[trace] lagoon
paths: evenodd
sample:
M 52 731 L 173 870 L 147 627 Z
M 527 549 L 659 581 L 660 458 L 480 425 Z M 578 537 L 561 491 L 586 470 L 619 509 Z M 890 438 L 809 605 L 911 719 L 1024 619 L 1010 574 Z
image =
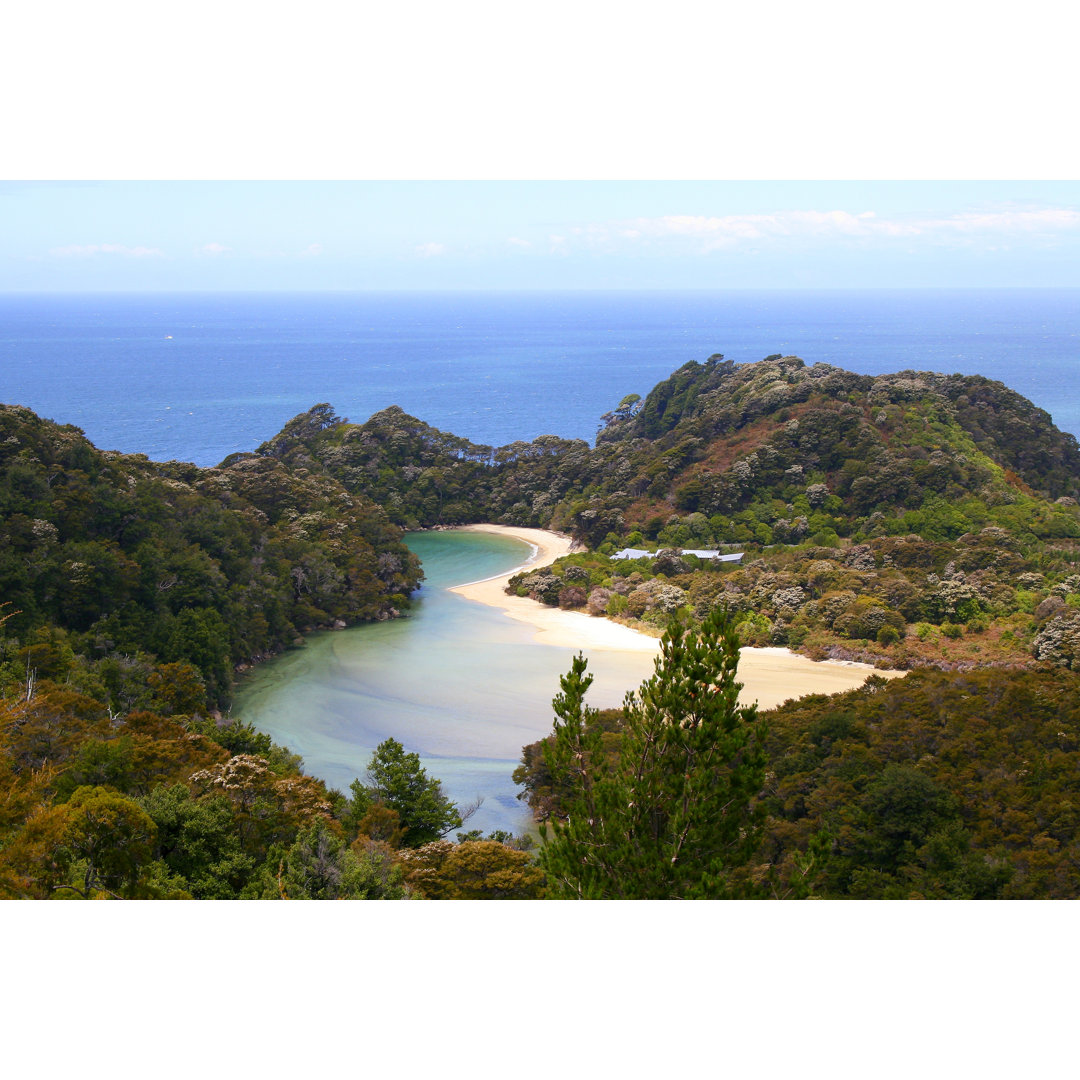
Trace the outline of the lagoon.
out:
M 537 643 L 534 628 L 509 618 L 502 611 L 450 592 L 451 587 L 508 572 L 523 563 L 531 552 L 527 544 L 511 537 L 448 530 L 408 534 L 406 542 L 422 561 L 426 577 L 407 618 L 308 635 L 307 644 L 260 665 L 243 681 L 235 696 L 234 714 L 303 757 L 305 772 L 346 793 L 352 780 L 362 776 L 375 746 L 391 736 L 419 755 L 429 774 L 442 780 L 445 792 L 460 806 L 484 799 L 465 828 L 522 832 L 532 821 L 511 778 L 524 746 L 551 732 L 551 699 L 559 691 L 559 677 L 569 669 L 575 649 Z M 589 658 L 595 680 L 588 700 L 597 708 L 614 707 L 654 669 L 652 653 L 598 652 Z

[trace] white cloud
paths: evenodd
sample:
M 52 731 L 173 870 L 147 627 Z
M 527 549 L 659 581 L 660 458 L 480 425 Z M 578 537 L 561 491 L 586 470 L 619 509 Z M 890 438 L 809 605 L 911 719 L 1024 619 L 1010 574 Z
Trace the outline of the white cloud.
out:
M 312 243 L 305 248 L 301 254 L 306 257 L 312 257 L 320 255 L 323 253 L 323 246 L 318 243 Z
M 932 240 L 998 234 L 1057 235 L 1080 228 L 1080 212 L 1070 209 L 1010 210 L 963 212 L 943 217 L 914 217 L 882 218 L 872 211 L 852 212 L 841 210 L 817 211 L 806 210 L 720 216 L 678 215 L 634 219 L 607 226 L 610 235 L 629 241 L 695 239 L 703 250 L 727 248 L 744 242 L 786 238 L 848 238 L 857 240 L 920 237 Z
M 214 256 L 223 254 L 232 250 L 231 248 L 216 242 L 212 242 L 204 245 L 200 250 L 202 254 Z
M 852 213 L 845 211 L 828 211 L 783 211 L 767 214 L 746 214 L 715 217 L 684 215 L 669 215 L 658 218 L 643 218 L 624 223 L 620 228 L 620 234 L 628 239 L 676 237 L 689 237 L 703 240 L 707 247 L 726 247 L 742 241 L 752 241 L 778 237 L 838 235 L 842 236 L 907 235 L 912 229 L 908 224 L 879 220 L 873 212 Z
M 90 257 L 100 254 L 118 255 L 132 258 L 153 257 L 164 257 L 164 253 L 159 249 L 139 246 L 133 247 L 116 244 L 101 244 L 97 245 L 71 245 L 51 249 L 50 254 L 57 257 Z
M 1067 209 L 1047 209 L 1043 210 L 1012 210 L 982 213 L 966 212 L 932 223 L 943 228 L 951 228 L 960 232 L 1051 233 L 1080 227 L 1080 212 Z
M 515 247 L 524 248 L 531 248 L 532 246 L 531 242 L 527 240 L 514 236 L 507 238 L 507 244 Z
M 604 226 L 593 224 L 575 227 L 569 230 L 576 239 L 592 249 L 602 249 L 609 250 L 611 245 L 611 234 L 609 229 Z
M 446 248 L 442 243 L 430 242 L 415 247 L 416 254 L 424 258 L 437 257 L 446 254 Z

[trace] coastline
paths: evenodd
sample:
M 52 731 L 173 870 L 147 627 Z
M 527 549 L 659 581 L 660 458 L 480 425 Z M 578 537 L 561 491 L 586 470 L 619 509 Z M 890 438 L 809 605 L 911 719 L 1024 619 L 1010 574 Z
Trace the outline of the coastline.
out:
M 535 641 L 543 644 L 584 650 L 658 653 L 660 640 L 607 619 L 596 618 L 583 613 L 546 606 L 529 599 L 506 594 L 505 588 L 511 577 L 525 569 L 541 568 L 554 562 L 556 558 L 575 550 L 575 544 L 568 536 L 544 530 L 484 524 L 461 527 L 460 531 L 489 533 L 520 539 L 531 546 L 533 552 L 524 563 L 502 574 L 490 578 L 453 587 L 449 590 L 470 600 L 499 608 L 506 616 L 535 628 Z
M 537 643 L 579 649 L 584 652 L 622 652 L 659 654 L 660 639 L 608 619 L 542 605 L 531 599 L 507 595 L 504 590 L 510 578 L 524 569 L 545 567 L 557 558 L 576 549 L 573 541 L 568 536 L 544 530 L 487 524 L 461 526 L 459 531 L 484 532 L 516 538 L 530 545 L 532 553 L 524 563 L 503 574 L 453 587 L 449 591 L 476 602 L 499 608 L 508 617 L 533 627 Z M 780 647 L 757 648 L 742 648 L 737 679 L 744 685 L 739 696 L 743 704 L 757 703 L 761 709 L 773 708 L 787 700 L 811 694 L 832 694 L 860 687 L 869 675 L 876 674 L 885 678 L 898 678 L 907 672 L 875 669 L 872 665 L 833 660 L 815 661 Z

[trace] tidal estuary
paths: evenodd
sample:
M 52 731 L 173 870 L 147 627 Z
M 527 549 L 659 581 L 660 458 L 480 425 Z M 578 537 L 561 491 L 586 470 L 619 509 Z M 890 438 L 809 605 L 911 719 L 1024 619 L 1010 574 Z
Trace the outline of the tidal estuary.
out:
M 290 651 L 258 667 L 237 690 L 234 713 L 303 757 L 305 771 L 346 793 L 353 778 L 362 777 L 374 747 L 391 736 L 418 755 L 429 774 L 441 779 L 445 793 L 461 806 L 484 799 L 465 828 L 522 832 L 532 819 L 511 778 L 524 746 L 551 732 L 551 701 L 577 650 L 536 642 L 534 629 L 490 607 L 447 591 L 452 587 L 508 572 L 528 560 L 532 548 L 521 540 L 482 533 L 441 531 L 409 534 L 406 542 L 422 561 L 426 578 L 408 618 L 309 635 L 306 647 Z M 599 708 L 615 706 L 654 669 L 651 652 L 586 651 L 595 678 L 589 702 Z

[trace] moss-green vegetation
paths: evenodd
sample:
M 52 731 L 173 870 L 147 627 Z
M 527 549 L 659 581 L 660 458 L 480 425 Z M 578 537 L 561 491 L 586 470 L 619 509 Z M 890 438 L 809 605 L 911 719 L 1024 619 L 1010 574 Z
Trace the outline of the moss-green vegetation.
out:
M 0 647 L 10 675 L 27 668 L 62 682 L 73 655 L 83 656 L 111 693 L 114 709 L 138 703 L 121 699 L 150 689 L 134 685 L 151 656 L 159 663 L 188 663 L 196 667 L 211 706 L 227 701 L 235 666 L 279 650 L 313 627 L 386 617 L 405 606 L 420 577 L 418 563 L 402 542 L 402 532 L 369 500 L 353 497 L 328 476 L 287 469 L 273 457 L 233 459 L 213 470 L 175 462 L 156 464 L 143 457 L 99 452 L 75 428 L 58 426 L 18 407 L 0 407 L 0 598 L 13 614 Z
M 761 895 L 743 873 L 760 841 L 761 812 L 752 805 L 765 777 L 764 732 L 753 706 L 738 706 L 735 673 L 740 646 L 723 613 L 715 610 L 699 629 L 688 630 L 673 619 L 663 637 L 655 674 L 626 699 L 616 741 L 605 741 L 603 727 L 583 701 L 591 681 L 584 656 L 576 657 L 553 703 L 556 720 L 553 734 L 540 748 L 546 776 L 559 778 L 558 813 L 541 824 L 541 861 L 554 897 L 581 899 L 718 899 Z

